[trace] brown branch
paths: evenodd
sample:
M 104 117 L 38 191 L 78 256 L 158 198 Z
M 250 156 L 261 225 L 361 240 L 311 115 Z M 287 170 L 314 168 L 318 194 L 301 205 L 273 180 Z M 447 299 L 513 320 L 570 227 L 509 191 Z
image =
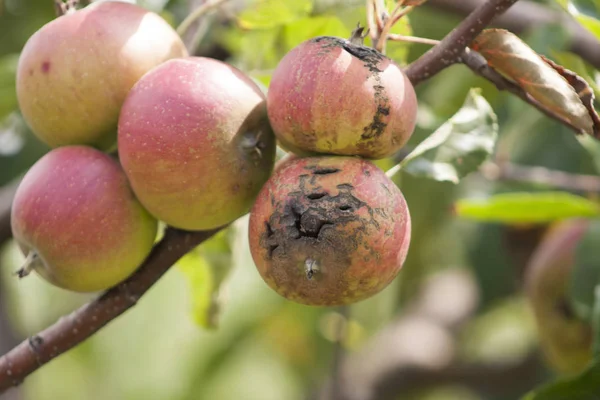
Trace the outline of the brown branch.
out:
M 588 175 L 567 173 L 562 171 L 552 170 L 542 167 L 526 166 L 505 162 L 498 164 L 491 163 L 485 164 L 481 167 L 481 172 L 485 178 L 490 180 L 511 181 L 547 186 L 555 188 L 577 192 L 594 193 L 600 193 L 600 177 L 593 175 Z
M 532 30 L 544 25 L 558 24 L 566 30 L 569 42 L 566 47 L 596 68 L 600 70 L 600 43 L 593 34 L 581 26 L 576 20 L 566 13 L 554 10 L 542 4 L 526 0 L 521 1 L 494 20 L 493 26 L 507 29 L 517 34 Z M 469 14 L 479 7 L 484 0 L 429 0 L 424 7 L 433 7 L 463 16 Z
M 470 45 L 473 40 L 496 16 L 502 13 L 518 1 L 516 0 L 488 0 L 477 8 L 471 13 L 451 32 L 437 45 L 431 49 L 418 59 L 407 67 L 405 72 L 413 84 L 416 84 L 427 79 L 453 64 L 457 63 L 466 48 Z
M 19 385 L 27 376 L 56 357 L 82 342 L 137 303 L 141 296 L 180 258 L 199 244 L 209 238 L 219 230 L 204 232 L 188 232 L 168 227 L 162 240 L 156 244 L 149 256 L 140 268 L 127 280 L 106 292 L 96 299 L 63 318 L 48 328 L 23 342 L 0 358 L 0 393 L 13 386 Z

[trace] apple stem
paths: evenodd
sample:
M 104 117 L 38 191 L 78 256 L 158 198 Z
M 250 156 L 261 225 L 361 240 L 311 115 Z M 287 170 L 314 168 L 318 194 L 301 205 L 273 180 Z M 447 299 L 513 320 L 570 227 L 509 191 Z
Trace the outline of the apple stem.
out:
M 35 267 L 40 261 L 38 253 L 34 251 L 30 251 L 27 256 L 21 268 L 15 272 L 19 278 L 23 278 L 29 275 L 33 271 Z
M 68 0 L 65 2 L 62 0 L 54 0 L 55 10 L 57 17 L 59 17 L 65 15 L 74 13 L 77 9 L 77 5 L 79 4 L 79 0 Z
M 360 22 L 356 25 L 358 26 L 353 30 L 349 39 L 350 42 L 355 45 L 360 46 L 364 45 L 364 39 L 368 36 L 369 32 L 368 28 L 364 34 L 362 33 L 365 31 L 365 27 L 361 27 Z
M 315 273 L 319 271 L 319 266 L 316 260 L 314 260 L 311 258 L 307 258 L 305 261 L 305 267 L 307 279 L 311 280 Z

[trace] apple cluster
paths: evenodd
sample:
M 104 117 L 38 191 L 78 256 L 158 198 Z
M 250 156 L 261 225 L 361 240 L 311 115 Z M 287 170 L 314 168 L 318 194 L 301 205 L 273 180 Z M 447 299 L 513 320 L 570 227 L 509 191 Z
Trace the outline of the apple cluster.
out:
M 129 277 L 152 251 L 160 220 L 172 227 L 192 231 L 223 227 L 250 211 L 249 233 L 250 249 L 261 278 L 274 290 L 287 299 L 308 305 L 336 305 L 356 302 L 378 293 L 396 277 L 406 258 L 411 236 L 410 213 L 401 191 L 371 160 L 389 157 L 406 144 L 416 126 L 417 100 L 413 87 L 399 66 L 377 51 L 364 45 L 358 28 L 349 40 L 333 37 L 316 37 L 293 48 L 278 64 L 266 95 L 246 74 L 222 61 L 189 55 L 180 37 L 159 15 L 127 2 L 98 2 L 56 18 L 31 36 L 20 55 L 17 73 L 17 94 L 22 115 L 37 137 L 52 149 L 32 166 L 22 180 L 13 202 L 11 223 L 15 239 L 27 257 L 19 275 L 24 276 L 33 271 L 55 285 L 73 291 L 87 292 L 107 289 Z M 276 143 L 291 153 L 275 166 Z
M 275 69 L 267 95 L 267 111 L 271 125 L 280 146 L 292 153 L 278 163 L 272 175 L 259 193 L 250 214 L 249 241 L 253 259 L 263 280 L 281 296 L 302 304 L 322 306 L 349 304 L 371 297 L 389 285 L 397 275 L 406 259 L 411 236 L 411 218 L 404 196 L 391 179 L 371 161 L 391 156 L 406 144 L 416 125 L 417 99 L 413 86 L 399 66 L 378 51 L 364 45 L 359 27 L 349 40 L 327 36 L 313 38 L 302 43 L 286 54 Z
M 272 172 L 275 160 L 276 140 L 268 120 L 265 95 L 250 78 L 229 64 L 209 58 L 190 56 L 176 31 L 160 16 L 135 4 L 108 1 L 95 3 L 54 19 L 31 36 L 22 50 L 17 70 L 17 96 L 23 117 L 35 135 L 52 149 L 26 172 L 13 201 L 11 220 L 13 235 L 26 257 L 26 263 L 18 274 L 23 277 L 33 270 L 54 285 L 73 291 L 88 292 L 103 290 L 118 284 L 131 275 L 150 253 L 157 236 L 159 221 L 184 230 L 207 230 L 226 225 L 248 212 L 259 191 Z

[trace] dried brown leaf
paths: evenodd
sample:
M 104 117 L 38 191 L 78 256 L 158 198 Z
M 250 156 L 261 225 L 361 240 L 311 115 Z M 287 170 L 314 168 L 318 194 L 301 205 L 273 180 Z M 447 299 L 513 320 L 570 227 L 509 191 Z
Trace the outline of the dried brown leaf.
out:
M 594 121 L 590 113 L 569 81 L 517 36 L 509 31 L 501 29 L 486 29 L 472 43 L 472 48 L 483 55 L 491 67 L 518 85 L 545 108 L 569 122 L 583 133 L 595 134 Z
M 577 93 L 582 103 L 586 108 L 593 122 L 594 137 L 600 137 L 600 117 L 594 107 L 595 94 L 592 88 L 585 79 L 578 75 L 574 72 L 558 64 L 544 56 L 540 55 L 542 59 L 558 72 L 560 75 L 564 77 Z

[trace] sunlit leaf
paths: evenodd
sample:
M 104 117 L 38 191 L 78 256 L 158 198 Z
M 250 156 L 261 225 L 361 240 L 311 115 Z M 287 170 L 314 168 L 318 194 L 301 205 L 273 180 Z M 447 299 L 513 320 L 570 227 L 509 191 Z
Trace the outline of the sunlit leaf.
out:
M 255 0 L 254 3 L 249 5 L 237 18 L 238 24 L 245 29 L 266 29 L 288 24 L 309 15 L 312 9 L 313 3 L 311 0 Z
M 223 284 L 232 268 L 232 250 L 230 245 L 232 232 L 236 228 L 232 226 L 221 231 L 194 250 L 183 257 L 177 265 L 187 278 L 191 291 L 193 318 L 201 326 L 208 329 L 213 329 L 218 327 L 220 313 L 222 306 L 222 292 Z
M 479 89 L 471 89 L 461 109 L 451 118 L 431 135 L 424 140 L 396 167 L 388 171 L 388 176 L 392 176 L 401 169 L 414 175 L 426 177 L 440 181 L 449 181 L 457 184 L 461 178 L 477 170 L 493 151 L 498 133 L 497 118 L 490 105 L 479 93 Z
M 582 131 L 594 135 L 594 123 L 587 109 L 582 103 L 576 91 L 563 76 L 559 73 L 523 41 L 516 35 L 508 31 L 500 29 L 485 29 L 472 43 L 473 48 L 481 53 L 493 68 L 515 82 L 547 109 L 569 121 L 573 125 Z
M 599 398 L 598 395 L 600 392 L 600 363 L 596 362 L 580 375 L 570 378 L 562 379 L 556 382 L 549 384 L 526 395 L 522 400 L 594 400 Z
M 237 66 L 253 76 L 255 70 L 263 71 L 262 70 L 275 68 L 282 56 L 277 45 L 281 35 L 282 27 L 276 27 L 271 29 L 255 30 L 243 32 L 241 28 L 236 28 L 225 31 L 221 39 L 222 43 L 231 53 L 236 55 Z M 258 47 L 256 43 L 262 44 Z
M 600 206 L 596 203 L 585 198 L 564 192 L 514 192 L 494 195 L 484 199 L 461 199 L 455 203 L 455 211 L 458 216 L 469 219 L 486 222 L 513 223 L 545 223 L 575 217 L 592 217 L 600 215 Z
M 302 42 L 318 36 L 334 36 L 344 38 L 349 38 L 351 33 L 343 23 L 335 16 L 317 16 L 311 17 L 303 18 L 286 25 L 283 29 L 283 40 L 285 51 L 288 51 Z
M 557 2 L 579 22 L 583 26 L 596 36 L 596 38 L 600 39 L 600 5 L 598 1 L 594 0 L 594 2 L 577 0 L 557 0 Z

